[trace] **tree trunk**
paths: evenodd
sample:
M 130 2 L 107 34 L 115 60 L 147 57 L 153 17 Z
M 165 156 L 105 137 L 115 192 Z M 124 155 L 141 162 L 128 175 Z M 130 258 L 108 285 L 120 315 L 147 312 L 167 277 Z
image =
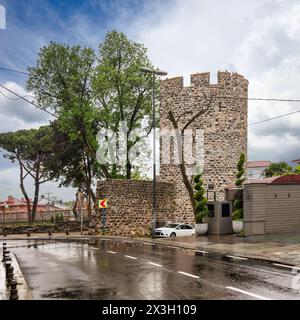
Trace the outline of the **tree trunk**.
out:
M 117 171 L 117 167 L 115 163 L 114 165 L 113 163 L 111 171 L 111 176 L 112 178 L 116 178 Z
M 97 205 L 96 196 L 92 189 L 90 191 L 91 196 L 94 206 L 94 210 L 97 211 L 98 210 Z
M 90 184 L 87 188 L 87 206 L 88 218 L 91 219 L 92 212 L 91 211 L 91 203 L 90 188 Z
M 130 162 L 128 161 L 130 160 L 127 160 L 126 167 L 126 179 L 131 179 L 132 166 Z
M 23 168 L 22 164 L 21 163 L 19 159 L 20 175 L 20 188 L 24 197 L 26 201 L 27 208 L 28 220 L 29 224 L 33 223 L 32 222 L 32 220 L 31 209 L 30 200 L 25 189 L 24 183 Z
M 87 170 L 88 168 L 87 177 L 88 177 L 87 184 L 87 204 L 88 218 L 91 219 L 91 194 L 91 187 L 92 179 L 91 166 L 89 158 L 87 158 Z
M 38 205 L 39 193 L 40 184 L 39 179 L 39 166 L 38 164 L 35 180 L 35 188 L 33 204 L 32 209 L 32 221 L 36 220 L 35 219 L 37 206 Z
M 196 212 L 194 194 L 192 183 L 190 182 L 186 173 L 185 163 L 183 149 L 182 139 L 184 132 L 184 130 L 179 130 L 178 122 L 176 121 L 174 116 L 172 112 L 170 110 L 169 114 L 169 118 L 172 123 L 173 126 L 176 131 L 177 144 L 179 149 L 178 154 L 181 157 L 180 168 L 183 182 L 189 194 L 190 199 L 193 210 L 194 216 L 196 216 Z

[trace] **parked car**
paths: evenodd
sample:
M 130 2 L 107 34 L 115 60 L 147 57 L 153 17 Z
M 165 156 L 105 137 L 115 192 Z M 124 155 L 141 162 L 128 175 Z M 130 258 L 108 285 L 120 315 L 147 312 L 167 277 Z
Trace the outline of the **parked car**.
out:
M 188 236 L 195 235 L 195 230 L 193 226 L 188 224 L 172 223 L 170 223 L 163 227 L 155 229 L 155 236 L 158 237 L 169 237 L 184 236 Z

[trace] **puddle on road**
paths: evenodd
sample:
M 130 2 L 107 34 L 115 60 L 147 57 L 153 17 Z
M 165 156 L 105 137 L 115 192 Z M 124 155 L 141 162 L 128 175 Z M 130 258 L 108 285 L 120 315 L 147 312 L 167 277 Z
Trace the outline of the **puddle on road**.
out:
M 46 293 L 42 294 L 43 299 L 44 298 L 55 299 L 92 299 L 96 300 L 107 299 L 111 299 L 115 296 L 117 295 L 117 289 L 113 288 L 97 288 L 93 289 L 89 288 L 85 288 L 79 287 L 81 288 L 72 287 L 74 288 L 57 288 L 53 290 L 51 290 Z

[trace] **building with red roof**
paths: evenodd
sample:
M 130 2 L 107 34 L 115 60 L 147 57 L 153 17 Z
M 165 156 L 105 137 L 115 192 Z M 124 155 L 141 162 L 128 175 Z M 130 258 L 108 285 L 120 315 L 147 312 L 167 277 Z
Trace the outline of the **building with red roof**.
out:
M 265 172 L 267 168 L 271 165 L 271 161 L 261 160 L 259 161 L 247 161 L 246 166 L 246 175 L 248 179 L 260 179 L 265 178 Z
M 20 200 L 13 197 L 13 196 L 9 195 L 7 199 L 8 200 L 0 201 L 0 213 L 6 213 L 27 212 L 27 204 L 25 199 L 21 198 Z M 58 203 L 54 203 L 53 201 L 49 201 L 42 195 L 38 202 L 37 208 L 37 212 L 41 212 L 59 210 L 65 210 L 69 209 L 68 207 L 62 204 Z M 33 205 L 31 198 L 30 200 L 31 206 Z

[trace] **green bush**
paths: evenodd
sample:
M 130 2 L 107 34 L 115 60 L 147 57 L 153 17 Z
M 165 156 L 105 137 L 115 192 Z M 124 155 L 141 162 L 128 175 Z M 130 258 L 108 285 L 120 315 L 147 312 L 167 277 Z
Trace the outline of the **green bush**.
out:
M 245 156 L 243 152 L 240 156 L 237 166 L 237 170 L 238 170 L 236 177 L 237 179 L 235 185 L 236 183 L 236 186 L 240 187 L 245 180 L 244 174 L 245 172 L 244 168 Z
M 61 212 L 59 221 L 62 222 L 64 221 L 64 216 Z
M 194 193 L 195 207 L 195 222 L 198 223 L 202 223 L 204 222 L 204 218 L 208 215 L 207 199 L 204 197 L 205 191 L 203 187 L 203 183 L 202 176 L 203 175 L 199 174 L 194 177 L 195 186 L 194 184 L 194 189 L 196 192 Z
M 236 220 L 242 220 L 243 218 L 243 209 L 238 209 L 234 211 L 232 215 L 232 220 L 238 221 Z
M 235 210 L 242 209 L 243 209 L 243 200 L 241 199 L 236 199 L 234 202 L 234 206 Z
M 54 219 L 55 221 L 53 214 L 50 219 L 50 222 L 53 223 L 54 223 Z
M 60 215 L 61 214 L 57 213 L 55 215 L 55 221 L 56 223 L 60 221 Z
M 240 156 L 237 166 L 237 170 L 238 170 L 236 177 L 237 178 L 236 183 L 235 183 L 237 187 L 241 187 L 243 183 L 245 180 L 244 174 L 245 172 L 244 167 L 245 159 L 245 155 L 242 153 Z M 239 198 L 235 199 L 233 207 L 234 207 L 234 210 L 232 214 L 232 220 L 242 220 L 243 218 L 243 198 Z M 243 197 L 243 195 L 240 196 Z

